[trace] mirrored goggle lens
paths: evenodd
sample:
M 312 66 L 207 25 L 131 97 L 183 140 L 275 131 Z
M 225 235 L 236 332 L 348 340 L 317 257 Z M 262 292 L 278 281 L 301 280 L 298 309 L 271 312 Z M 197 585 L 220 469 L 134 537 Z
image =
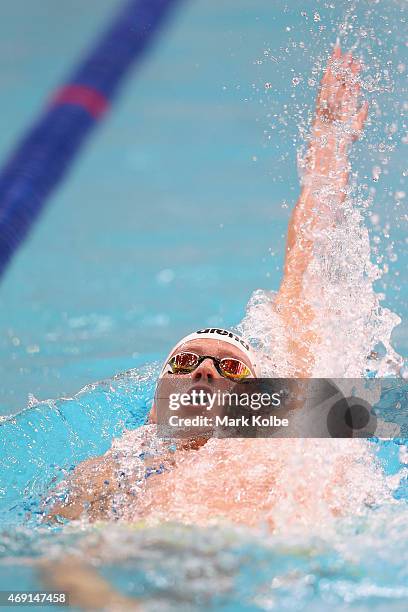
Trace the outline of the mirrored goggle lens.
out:
M 184 373 L 193 371 L 197 367 L 199 359 L 197 355 L 193 353 L 184 352 L 173 356 L 169 362 L 173 373 Z
M 251 372 L 247 366 L 242 362 L 236 359 L 230 358 L 225 358 L 220 361 L 220 367 L 224 375 L 232 379 L 241 380 L 251 375 Z

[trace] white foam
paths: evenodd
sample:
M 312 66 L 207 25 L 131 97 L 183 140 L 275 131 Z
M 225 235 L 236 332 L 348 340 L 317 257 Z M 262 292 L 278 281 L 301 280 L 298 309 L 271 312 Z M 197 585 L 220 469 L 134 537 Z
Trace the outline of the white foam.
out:
M 357 202 L 349 197 L 339 210 L 325 198 L 323 202 L 325 217 L 320 229 L 313 228 L 313 255 L 303 280 L 303 301 L 313 308 L 314 318 L 311 328 L 318 336 L 320 342 L 310 347 L 314 362 L 311 369 L 312 375 L 316 377 L 358 378 L 366 375 L 368 371 L 375 370 L 379 376 L 398 374 L 404 361 L 391 346 L 391 334 L 394 327 L 400 323 L 400 318 L 381 303 L 383 297 L 374 290 L 374 282 L 381 277 L 381 269 L 371 261 L 369 235 Z M 263 354 L 261 366 L 264 376 L 291 376 L 295 370 L 287 349 L 287 341 L 293 332 L 287 328 L 274 308 L 275 293 L 259 290 L 254 292 L 248 304 L 246 315 L 238 328 Z M 373 362 L 372 352 L 379 344 L 382 350 Z

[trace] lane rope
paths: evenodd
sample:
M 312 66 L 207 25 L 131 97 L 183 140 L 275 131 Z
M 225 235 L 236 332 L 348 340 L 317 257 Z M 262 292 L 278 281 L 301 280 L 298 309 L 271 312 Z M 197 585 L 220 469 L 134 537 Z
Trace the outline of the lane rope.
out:
M 26 236 L 30 228 L 44 206 L 48 196 L 63 178 L 79 151 L 86 137 L 108 110 L 121 82 L 132 65 L 141 59 L 170 10 L 179 0 L 132 0 L 127 2 L 107 30 L 74 71 L 68 81 L 51 96 L 46 108 L 28 131 L 4 165 L 0 173 L 0 275 L 4 272 L 13 254 Z

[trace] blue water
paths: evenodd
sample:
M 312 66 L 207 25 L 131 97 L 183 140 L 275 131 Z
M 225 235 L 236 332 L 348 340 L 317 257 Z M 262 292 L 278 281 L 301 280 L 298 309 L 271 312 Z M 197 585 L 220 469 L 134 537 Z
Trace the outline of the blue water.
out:
M 8 270 L 0 289 L 0 414 L 13 414 L 27 405 L 29 393 L 42 400 L 74 396 L 83 386 L 105 378 L 107 382 L 87 387 L 72 399 L 41 402 L 2 426 L 1 588 L 10 588 L 11 576 L 27 589 L 39 584 L 35 567 L 18 561 L 44 554 L 50 541 L 61 552 L 86 535 L 38 531 L 40 500 L 51 485 L 84 458 L 104 452 L 123 429 L 141 426 L 149 406 L 157 367 L 144 369 L 143 364 L 158 361 L 178 337 L 200 325 L 233 325 L 241 320 L 249 296 L 255 288 L 278 288 L 288 216 L 298 194 L 296 154 L 300 105 L 311 109 L 317 88 L 306 84 L 317 58 L 326 55 L 351 2 L 292 1 L 289 6 L 267 0 L 226 0 L 221 3 L 184 0 L 140 68 L 131 75 L 109 116 L 96 132 Z M 116 555 L 125 541 L 141 554 L 101 566 L 100 570 L 121 592 L 145 597 L 152 608 L 165 601 L 174 607 L 226 610 L 280 609 L 407 609 L 406 488 L 401 488 L 395 508 L 377 510 L 340 528 L 338 537 L 348 544 L 342 553 L 339 542 L 257 540 L 240 530 L 213 532 L 193 527 L 159 531 L 155 541 L 149 532 L 129 532 L 118 526 L 110 544 Z M 30 3 L 18 0 L 3 7 L 0 43 L 3 127 L 0 156 L 3 160 L 49 96 L 119 4 L 112 0 L 72 0 L 64 5 L 47 0 Z M 355 12 L 357 25 L 374 20 L 379 39 L 369 43 L 375 57 L 391 71 L 389 89 L 366 94 L 383 110 L 367 127 L 367 140 L 356 145 L 352 164 L 359 169 L 359 182 L 373 187 L 371 168 L 380 164 L 383 170 L 372 205 L 388 235 L 381 238 L 378 256 L 384 256 L 391 269 L 377 288 L 386 290 L 386 304 L 407 320 L 407 291 L 404 276 L 408 261 L 402 217 L 406 209 L 405 199 L 398 203 L 394 192 L 406 190 L 406 159 L 400 115 L 406 95 L 406 75 L 397 65 L 407 63 L 407 49 L 402 34 L 403 2 L 384 0 L 380 6 L 360 1 Z M 376 447 L 388 475 L 400 471 L 399 446 L 392 441 Z M 394 333 L 394 345 L 407 355 L 408 331 L 405 322 Z M 358 30 L 343 35 L 344 44 L 356 42 Z M 303 84 L 293 86 L 292 77 L 306 74 Z M 362 45 L 362 56 L 369 62 L 367 46 Z M 389 125 L 398 124 L 390 139 Z M 384 153 L 381 143 L 394 149 Z M 128 374 L 110 377 L 133 367 Z M 223 592 L 224 579 L 231 589 Z
M 50 563 L 75 551 L 79 562 L 95 564 L 96 571 L 119 592 L 143 601 L 144 609 L 187 610 L 261 610 L 276 609 L 303 610 L 348 609 L 365 610 L 369 608 L 403 610 L 408 596 L 407 579 L 407 482 L 396 490 L 394 503 L 372 506 L 366 513 L 339 520 L 335 533 L 323 537 L 307 531 L 283 537 L 226 525 L 208 528 L 170 524 L 151 528 L 141 525 L 109 524 L 106 528 L 83 525 L 76 529 L 47 526 L 43 521 L 47 506 L 47 493 L 81 461 L 91 456 L 100 455 L 108 449 L 114 436 L 119 436 L 124 428 L 133 429 L 143 424 L 151 403 L 158 367 L 129 371 L 118 377 L 86 388 L 72 399 L 43 402 L 0 424 L 0 495 L 0 589 L 40 589 L 38 559 L 48 559 Z M 402 442 L 393 440 L 374 444 L 386 474 L 397 474 L 402 468 L 399 452 Z
M 0 414 L 10 414 L 26 406 L 29 392 L 40 399 L 70 396 L 86 384 L 163 356 L 177 338 L 198 326 L 210 324 L 230 325 L 240 322 L 249 296 L 255 288 L 278 288 L 288 216 L 298 194 L 296 162 L 298 104 L 312 108 L 317 86 L 292 85 L 293 74 L 309 78 L 316 59 L 326 54 L 350 3 L 333 2 L 334 10 L 311 0 L 287 3 L 243 0 L 227 0 L 220 5 L 200 0 L 182 1 L 141 67 L 131 74 L 110 114 L 96 132 L 8 270 L 0 289 Z M 61 81 L 119 4 L 117 0 L 74 0 L 65 6 L 48 0 L 32 3 L 18 0 L 4 8 L 2 21 L 0 82 L 2 86 L 1 110 L 4 117 L 0 159 L 5 159 L 10 148 L 29 125 L 53 89 Z M 377 150 L 380 143 L 396 145 L 378 184 L 373 209 L 381 214 L 381 225 L 391 223 L 390 238 L 381 240 L 381 255 L 394 239 L 398 261 L 392 262 L 386 280 L 387 304 L 406 319 L 406 287 L 401 276 L 407 265 L 405 230 L 400 226 L 404 203 L 397 210 L 392 193 L 404 189 L 406 164 L 400 116 L 406 95 L 405 74 L 397 71 L 398 62 L 407 63 L 407 48 L 401 36 L 401 3 L 388 0 L 375 8 L 376 18 L 363 16 L 371 4 L 357 3 L 358 25 L 373 21 L 379 36 L 397 46 L 369 42 L 384 69 L 387 65 L 394 80 L 393 91 L 368 93 L 368 97 L 377 101 L 384 114 L 367 127 L 367 141 L 356 144 L 354 158 L 362 181 L 372 186 L 371 169 L 385 155 Z M 408 343 L 406 323 L 395 334 L 395 345 L 406 354 Z M 396 120 L 399 127 L 391 143 L 386 137 L 386 125 Z M 354 43 L 357 37 L 353 32 L 342 40 Z M 286 121 L 286 126 L 273 118 L 275 113 Z M 268 48 L 277 61 L 263 55 Z M 367 63 L 370 57 L 363 47 L 362 54 Z M 264 83 L 270 82 L 274 86 L 265 92 Z M 321 20 L 313 21 L 317 9 Z

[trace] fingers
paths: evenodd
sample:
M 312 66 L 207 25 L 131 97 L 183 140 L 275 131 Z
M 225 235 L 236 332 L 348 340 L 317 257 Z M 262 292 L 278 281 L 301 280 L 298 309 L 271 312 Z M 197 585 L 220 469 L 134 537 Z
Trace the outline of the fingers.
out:
M 347 51 L 341 58 L 342 62 L 341 63 L 341 67 L 344 69 L 342 70 L 346 70 L 348 69 L 350 65 L 352 60 L 352 56 L 350 51 Z
M 351 84 L 347 84 L 344 88 L 344 92 L 341 99 L 339 102 L 341 109 L 341 119 L 346 122 L 348 119 L 352 119 L 356 112 L 357 111 L 358 101 L 360 90 L 360 85 L 357 83 L 353 83 Z
M 338 87 L 336 92 L 335 101 L 336 106 L 341 110 L 342 106 L 343 105 L 345 100 L 349 97 L 349 90 L 344 83 L 341 83 Z
M 368 101 L 365 101 L 362 105 L 357 113 L 353 122 L 353 129 L 356 133 L 356 138 L 358 137 L 363 128 L 368 115 L 368 111 L 369 107 Z
M 323 79 L 328 78 L 334 73 L 334 75 L 341 78 L 345 81 L 352 76 L 356 77 L 361 70 L 362 66 L 359 60 L 353 58 L 351 51 L 347 51 L 346 53 L 342 54 L 338 38 L 334 47 L 332 54 L 329 59 L 327 68 Z
M 317 115 L 324 120 L 330 122 L 338 120 L 349 123 L 357 132 L 361 131 L 367 115 L 368 109 L 368 105 L 364 104 L 357 112 L 360 91 L 359 74 L 362 68 L 361 62 L 353 57 L 351 51 L 342 53 L 339 40 L 337 40 L 330 57 L 324 74 L 322 79 L 317 101 Z
M 337 38 L 334 48 L 332 56 L 335 59 L 340 59 L 341 55 L 341 48 L 339 38 Z
M 364 123 L 368 115 L 369 105 L 368 101 L 364 101 L 364 102 L 359 112 L 360 117 L 363 122 Z
M 335 76 L 333 73 L 332 69 L 334 65 L 334 61 L 338 60 L 341 56 L 341 50 L 338 39 L 337 41 L 332 53 L 328 60 L 327 66 L 325 71 L 321 82 L 322 84 L 334 80 Z
M 327 66 L 321 81 L 321 85 L 317 102 L 318 106 L 325 108 L 334 102 L 338 87 L 338 79 L 335 71 L 336 65 L 341 57 L 341 51 L 340 46 L 337 42 L 328 61 Z
M 353 59 L 353 60 L 350 66 L 351 71 L 353 75 L 358 75 L 361 70 L 361 63 L 357 60 Z

